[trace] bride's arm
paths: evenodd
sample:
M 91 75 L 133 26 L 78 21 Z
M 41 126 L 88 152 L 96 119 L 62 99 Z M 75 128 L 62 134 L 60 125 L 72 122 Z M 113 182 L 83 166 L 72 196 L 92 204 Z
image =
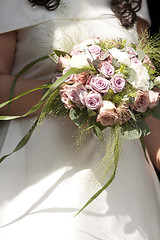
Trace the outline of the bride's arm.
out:
M 149 117 L 145 119 L 147 123 L 150 128 L 151 132 L 146 138 L 145 136 L 145 144 L 149 155 L 154 165 L 159 172 L 160 170 L 160 121 L 152 117 Z
M 160 171 L 160 121 L 156 119 L 153 117 L 149 117 L 145 119 L 151 131 L 151 133 L 146 137 L 145 138 L 145 142 L 146 148 L 151 160 L 158 171 Z M 140 35 L 145 31 L 148 26 L 146 21 L 140 18 L 138 18 L 137 27 L 138 34 Z
M 3 34 L 0 34 L 0 103 L 7 101 L 9 98 L 10 91 L 12 82 L 14 78 L 14 76 L 10 75 L 10 73 L 15 54 L 16 46 L 16 32 L 14 31 L 12 32 L 7 33 Z M 39 101 L 43 94 L 43 90 L 38 90 L 38 91 L 28 94 L 18 100 L 14 101 L 11 105 L 10 111 L 8 114 L 8 109 L 7 107 L 0 109 L 0 115 L 21 115 L 28 111 L 29 109 Z M 19 79 L 16 84 L 14 96 L 16 96 L 30 89 L 36 88 L 40 85 L 46 84 L 49 80 L 42 80 L 38 81 L 33 79 Z

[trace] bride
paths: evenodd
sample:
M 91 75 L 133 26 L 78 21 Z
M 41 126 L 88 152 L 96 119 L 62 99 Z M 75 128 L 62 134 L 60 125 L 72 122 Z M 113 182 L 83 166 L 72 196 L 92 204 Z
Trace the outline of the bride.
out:
M 73 217 L 78 211 L 98 189 L 99 185 L 97 178 L 94 172 L 95 164 L 100 158 L 102 147 L 92 135 L 86 140 L 81 148 L 77 152 L 74 143 L 74 135 L 77 128 L 66 118 L 50 117 L 36 130 L 28 143 L 23 149 L 9 157 L 0 164 L 0 240 L 7 240 L 13 239 L 22 240 L 34 239 L 61 240 L 121 240 L 158 240 L 160 235 L 160 198 L 159 183 L 153 167 L 160 169 L 159 154 L 160 140 L 159 136 L 160 124 L 158 120 L 148 118 L 147 120 L 152 132 L 145 141 L 152 163 L 147 163 L 140 145 L 139 140 L 130 141 L 124 140 L 122 152 L 115 180 L 106 190 L 75 218 Z M 0 0 L 0 90 L 1 102 L 7 101 L 8 99 L 13 78 L 28 62 L 50 53 L 55 49 L 69 51 L 74 45 L 92 36 L 110 39 L 117 38 L 125 38 L 129 43 L 138 41 L 138 36 L 150 23 L 146 0 L 128 0 L 117 1 L 95 0 Z M 1 155 L 11 152 L 19 141 L 29 129 L 34 120 L 35 116 L 31 116 L 25 119 L 13 120 L 9 122 L 1 123 Z M 33 67 L 18 80 L 15 90 L 15 96 L 30 89 L 49 82 L 55 69 L 52 61 L 46 60 Z M 40 90 L 29 94 L 11 104 L 10 115 L 19 115 L 23 114 L 39 101 L 44 93 Z M 2 115 L 8 115 L 8 108 L 3 108 L 0 113 Z

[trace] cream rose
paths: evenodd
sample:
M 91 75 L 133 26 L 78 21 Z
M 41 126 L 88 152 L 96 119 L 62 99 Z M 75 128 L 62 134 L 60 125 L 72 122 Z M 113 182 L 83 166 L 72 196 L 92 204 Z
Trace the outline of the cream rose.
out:
M 99 122 L 104 126 L 110 126 L 116 124 L 118 121 L 118 116 L 116 112 L 116 108 L 114 104 L 112 102 L 105 100 L 107 101 L 103 101 L 103 105 L 102 106 L 99 110 L 99 113 L 97 117 L 97 122 Z

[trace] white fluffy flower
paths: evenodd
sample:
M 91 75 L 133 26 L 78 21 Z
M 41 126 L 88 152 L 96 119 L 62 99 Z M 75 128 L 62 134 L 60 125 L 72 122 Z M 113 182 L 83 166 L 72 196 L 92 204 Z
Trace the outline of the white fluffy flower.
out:
M 73 55 L 70 61 L 70 65 L 71 67 L 75 67 L 79 68 L 85 66 L 89 66 L 88 59 L 91 57 L 89 53 L 88 54 L 83 52 L 78 54 Z
M 130 65 L 130 61 L 129 54 L 126 52 L 124 52 L 119 49 L 115 48 L 110 48 L 112 49 L 109 49 L 110 54 L 114 57 L 113 58 L 117 59 L 118 61 L 119 62 L 129 66 Z
M 150 78 L 147 70 L 146 67 L 145 68 L 142 64 L 138 64 L 133 61 L 131 61 L 130 67 L 134 69 L 136 73 L 136 76 L 134 82 L 132 82 L 132 84 L 135 88 L 145 91 L 149 89 L 149 80 Z
M 97 38 L 89 38 L 87 39 L 81 43 L 75 46 L 77 49 L 77 46 L 79 50 L 82 51 L 89 49 L 88 48 L 88 46 L 97 44 L 101 41 Z

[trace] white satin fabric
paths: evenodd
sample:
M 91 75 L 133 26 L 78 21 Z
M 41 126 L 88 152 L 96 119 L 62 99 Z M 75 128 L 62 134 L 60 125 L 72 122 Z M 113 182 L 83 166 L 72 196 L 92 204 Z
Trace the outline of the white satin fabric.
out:
M 101 150 L 105 147 L 91 135 L 77 152 L 74 136 L 76 128 L 67 118 L 50 117 L 35 131 L 28 144 L 21 150 L 0 164 L 0 240 L 7 240 L 13 239 L 22 240 L 34 239 L 61 240 L 122 240 L 158 240 L 160 235 L 160 198 L 159 183 L 153 168 L 146 161 L 138 140 L 134 141 L 124 141 L 123 149 L 115 179 L 108 189 L 104 192 L 76 218 L 73 217 L 77 212 L 95 192 L 98 188 L 99 184 L 93 171 L 96 167 L 96 163 L 101 160 Z M 34 24 L 29 20 L 27 25 L 17 31 L 17 48 L 12 70 L 12 74 L 16 73 L 27 63 L 34 59 L 49 53 L 54 49 L 68 50 L 75 44 L 89 37 L 98 36 L 105 38 L 111 38 L 120 37 L 127 38 L 128 42 L 137 42 L 136 26 L 129 31 L 124 29 L 119 23 L 104 0 L 97 1 L 93 0 L 64 0 L 55 12 L 49 13 L 36 7 L 30 9 L 30 5 L 23 0 L 24 11 L 28 13 L 28 19 L 34 19 L 39 16 L 43 23 L 39 24 Z M 29 129 L 34 119 L 11 120 L 2 148 L 1 155 L 10 152 Z M 23 76 L 37 79 L 50 78 L 53 74 L 55 67 L 52 62 L 47 60 L 35 66 Z M 2 0 L 0 6 L 14 6 L 13 2 L 17 3 L 21 0 L 14 1 Z M 141 12 L 143 18 L 149 21 L 148 16 L 143 14 L 146 4 Z M 22 23 L 24 23 L 22 16 L 17 10 L 13 9 L 22 19 Z M 42 17 L 38 15 L 40 10 L 45 13 Z M 47 21 L 43 18 L 45 14 L 50 17 Z

